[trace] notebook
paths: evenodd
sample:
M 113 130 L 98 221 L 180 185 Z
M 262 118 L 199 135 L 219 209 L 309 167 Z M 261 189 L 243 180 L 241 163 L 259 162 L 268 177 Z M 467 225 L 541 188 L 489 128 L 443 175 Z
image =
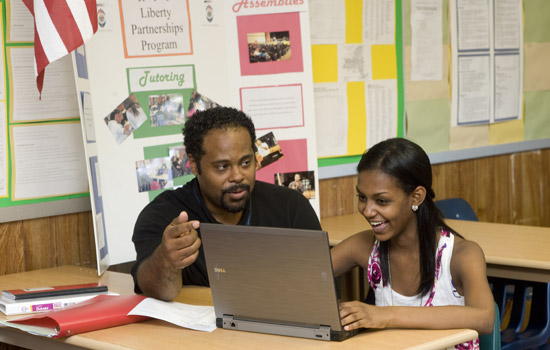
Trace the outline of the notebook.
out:
M 201 223 L 200 229 L 216 317 L 217 327 L 226 329 L 257 332 L 325 340 L 341 341 L 357 333 L 357 331 L 346 332 L 340 323 L 337 293 L 333 274 L 328 235 L 324 231 L 213 224 Z

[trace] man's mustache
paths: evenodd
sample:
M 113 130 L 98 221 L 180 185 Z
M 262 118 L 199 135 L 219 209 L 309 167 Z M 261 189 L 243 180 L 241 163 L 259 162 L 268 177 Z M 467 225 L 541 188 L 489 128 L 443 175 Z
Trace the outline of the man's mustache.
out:
M 248 191 L 250 190 L 250 186 L 246 184 L 235 184 L 237 185 L 233 185 L 227 188 L 222 190 L 222 194 L 233 193 L 233 192 Z

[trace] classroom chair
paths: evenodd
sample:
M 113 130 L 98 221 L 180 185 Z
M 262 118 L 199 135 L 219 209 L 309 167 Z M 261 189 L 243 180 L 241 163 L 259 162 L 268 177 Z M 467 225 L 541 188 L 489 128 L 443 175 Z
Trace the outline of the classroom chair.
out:
M 501 316 L 501 335 L 502 347 L 508 346 L 508 349 L 512 349 L 516 346 L 512 344 L 517 338 L 519 331 L 524 323 L 526 307 L 529 307 L 528 299 L 530 298 L 530 282 L 517 280 L 505 280 L 505 289 L 504 304 Z
M 521 350 L 538 348 L 547 344 L 550 338 L 550 284 L 546 283 L 509 280 L 507 283 L 514 283 L 514 293 L 512 309 L 510 316 L 510 322 L 507 328 L 501 332 L 502 350 Z
M 500 313 L 498 304 L 495 301 L 495 318 L 493 332 L 489 334 L 480 335 L 479 340 L 480 350 L 501 350 L 500 325 Z
M 470 205 L 465 199 L 461 198 L 449 198 L 435 201 L 436 206 L 439 208 L 445 218 L 450 219 L 465 220 L 474 221 L 478 221 L 478 217 Z

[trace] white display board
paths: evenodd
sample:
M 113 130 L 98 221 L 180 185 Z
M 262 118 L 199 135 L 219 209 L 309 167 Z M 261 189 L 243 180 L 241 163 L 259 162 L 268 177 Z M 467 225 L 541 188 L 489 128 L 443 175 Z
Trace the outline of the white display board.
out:
M 108 266 L 135 260 L 135 251 L 131 238 L 137 215 L 154 197 L 164 190 L 182 185 L 192 177 L 186 167 L 181 130 L 188 114 L 215 104 L 239 108 L 251 116 L 257 127 L 256 133 L 262 144 L 266 142 L 273 153 L 264 157 L 256 176 L 258 180 L 286 185 L 299 173 L 308 185 L 305 194 L 319 215 L 318 181 L 308 7 L 307 1 L 244 2 L 240 0 L 183 1 L 179 0 L 108 1 L 98 2 L 99 31 L 88 43 L 73 54 L 76 84 L 78 92 L 94 219 L 99 273 L 103 272 Z M 180 161 L 181 172 L 171 171 L 172 161 Z

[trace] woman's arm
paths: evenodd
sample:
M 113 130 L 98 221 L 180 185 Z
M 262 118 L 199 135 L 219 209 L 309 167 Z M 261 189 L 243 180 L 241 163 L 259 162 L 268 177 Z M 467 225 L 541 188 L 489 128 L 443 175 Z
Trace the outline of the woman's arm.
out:
M 373 243 L 373 235 L 372 231 L 368 230 L 356 234 L 347 238 L 331 249 L 333 269 L 335 277 L 338 277 L 356 266 L 360 266 L 366 269 L 368 265 L 368 261 Z

